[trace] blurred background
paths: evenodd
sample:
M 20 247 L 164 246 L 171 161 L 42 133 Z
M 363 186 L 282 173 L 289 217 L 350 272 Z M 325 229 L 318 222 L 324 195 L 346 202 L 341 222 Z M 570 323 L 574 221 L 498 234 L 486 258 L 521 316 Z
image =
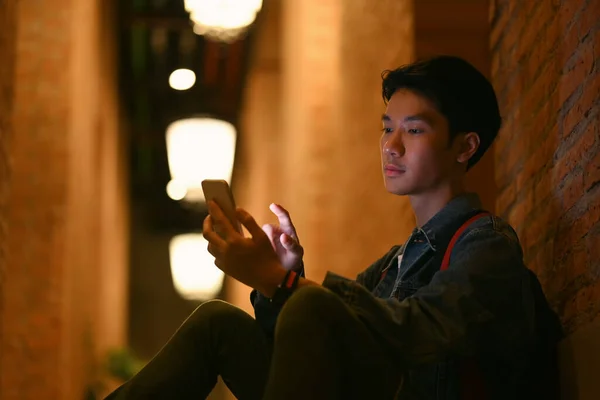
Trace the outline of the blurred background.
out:
M 387 195 L 382 184 L 379 155 L 380 115 L 385 109 L 381 96 L 381 72 L 426 56 L 448 53 L 466 58 L 490 78 L 497 91 L 505 124 L 495 145 L 469 175 L 469 188 L 479 193 L 486 207 L 510 221 L 520 235 L 528 266 L 536 271 L 569 336 L 561 346 L 563 399 L 596 399 L 600 389 L 592 377 L 600 358 L 600 201 L 599 112 L 600 0 L 262 0 L 2 0 L 0 6 L 0 399 L 100 399 L 152 357 L 196 306 L 211 298 L 225 299 L 251 313 L 249 288 L 225 277 L 213 265 L 200 232 L 206 210 L 199 184 L 203 178 L 220 178 L 231 183 L 238 205 L 248 209 L 260 223 L 275 222 L 267 206 L 275 201 L 290 211 L 305 250 L 307 276 L 320 282 L 328 269 L 352 278 L 393 246 L 403 242 L 415 226 L 408 200 Z M 221 382 L 210 399 L 233 399 Z

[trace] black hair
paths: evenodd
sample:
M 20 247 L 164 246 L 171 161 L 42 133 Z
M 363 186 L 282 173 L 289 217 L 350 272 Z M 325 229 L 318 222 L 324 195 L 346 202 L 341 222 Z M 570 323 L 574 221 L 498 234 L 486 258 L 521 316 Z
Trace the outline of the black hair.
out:
M 497 99 L 493 87 L 487 78 L 471 64 L 460 58 L 452 56 L 438 56 L 399 67 L 394 70 L 387 70 L 382 73 L 382 95 L 386 104 L 398 89 L 407 89 L 423 96 L 433 103 L 440 113 L 446 117 L 449 126 L 450 144 L 459 133 L 476 132 L 480 139 L 480 145 L 478 149 L 468 162 L 467 170 L 476 164 L 491 145 L 496 137 L 501 125 L 501 118 Z

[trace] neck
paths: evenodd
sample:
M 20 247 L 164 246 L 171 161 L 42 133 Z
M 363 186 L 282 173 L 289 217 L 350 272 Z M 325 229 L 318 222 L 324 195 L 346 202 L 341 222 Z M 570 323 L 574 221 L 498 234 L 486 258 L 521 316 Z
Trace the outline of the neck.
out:
M 457 184 L 455 185 L 451 185 L 443 186 L 432 191 L 415 195 L 410 195 L 409 197 L 411 205 L 415 214 L 417 226 L 421 227 L 424 225 L 436 214 L 454 198 L 467 192 L 463 184 Z

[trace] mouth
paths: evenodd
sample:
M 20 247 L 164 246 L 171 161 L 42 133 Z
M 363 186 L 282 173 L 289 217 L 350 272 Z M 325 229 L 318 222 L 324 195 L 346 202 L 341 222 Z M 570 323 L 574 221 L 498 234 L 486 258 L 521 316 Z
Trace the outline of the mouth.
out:
M 384 167 L 384 174 L 389 177 L 399 176 L 404 174 L 406 171 L 404 167 L 401 167 L 396 165 L 390 164 L 386 164 Z

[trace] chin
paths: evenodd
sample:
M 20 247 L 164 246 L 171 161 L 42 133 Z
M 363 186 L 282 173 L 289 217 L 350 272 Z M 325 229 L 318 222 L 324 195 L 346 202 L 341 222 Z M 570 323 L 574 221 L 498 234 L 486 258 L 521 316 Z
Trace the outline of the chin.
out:
M 408 188 L 403 185 L 396 185 L 386 182 L 385 186 L 387 191 L 392 194 L 400 196 L 410 195 L 412 191 Z

